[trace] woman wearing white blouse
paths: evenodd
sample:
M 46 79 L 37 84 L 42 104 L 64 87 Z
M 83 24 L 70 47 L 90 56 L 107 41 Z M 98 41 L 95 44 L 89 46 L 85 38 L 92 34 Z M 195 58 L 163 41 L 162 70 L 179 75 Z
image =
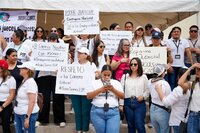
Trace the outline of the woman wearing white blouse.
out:
M 11 76 L 8 70 L 8 63 L 4 60 L 0 60 L 0 115 L 3 131 L 3 133 L 11 133 L 10 126 L 10 120 L 12 113 L 13 108 L 12 105 L 12 100 L 14 99 L 16 87 L 16 82 L 14 78 L 14 77 Z
M 143 70 L 141 60 L 138 58 L 132 58 L 130 62 L 130 71 L 128 75 L 123 75 L 121 82 L 124 87 L 125 98 L 124 101 L 124 110 L 126 118 L 128 125 L 128 132 L 131 133 L 136 132 L 136 130 L 140 133 L 145 133 L 145 121 L 146 109 L 145 100 L 147 97 L 149 93 L 147 88 L 147 84 L 148 80 L 146 75 L 143 74 Z
M 182 90 L 184 89 L 180 86 L 176 86 L 173 91 L 167 96 L 165 96 L 164 92 L 163 92 L 161 87 L 157 87 L 156 90 L 158 92 L 159 96 L 162 101 L 162 103 L 166 106 L 171 106 L 171 112 L 169 122 L 169 126 L 172 126 L 174 130 L 174 133 L 178 133 L 179 129 L 180 122 L 183 121 L 184 121 L 184 117 L 187 107 L 189 99 L 190 93 L 190 91 L 188 90 Z M 188 70 L 185 68 L 181 68 L 178 73 L 178 77 L 180 77 Z M 185 82 L 185 83 L 189 83 L 190 77 L 189 74 Z
M 169 109 L 166 107 L 165 107 L 160 98 L 156 90 L 156 87 L 161 86 L 162 88 L 163 93 L 164 91 L 165 96 L 167 96 L 171 93 L 171 89 L 170 86 L 167 81 L 164 80 L 165 73 L 167 66 L 166 66 L 162 64 L 157 64 L 153 69 L 154 74 L 155 72 L 155 78 L 150 79 L 148 83 L 148 88 L 152 97 L 151 102 L 152 100 L 152 103 L 150 107 L 150 114 L 151 122 L 156 131 L 156 133 L 169 133 L 170 129 L 169 124 L 169 115 L 170 117 Z
M 183 75 L 179 80 L 178 83 L 183 89 L 190 89 L 191 91 L 191 84 L 183 82 L 185 81 L 187 77 L 190 73 L 192 69 L 196 69 L 196 78 L 194 82 L 194 86 L 192 96 L 192 98 L 190 102 L 190 106 L 189 110 L 190 109 L 188 121 L 187 128 L 188 126 L 187 131 L 189 133 L 199 133 L 200 131 L 200 99 L 199 101 L 200 95 L 200 85 L 199 81 L 200 77 L 200 63 L 196 63 L 192 65 Z

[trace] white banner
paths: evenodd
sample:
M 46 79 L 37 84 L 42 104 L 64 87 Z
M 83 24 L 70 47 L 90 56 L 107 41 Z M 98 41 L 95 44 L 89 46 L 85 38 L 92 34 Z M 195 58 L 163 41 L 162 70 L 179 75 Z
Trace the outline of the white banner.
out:
M 68 44 L 61 43 L 57 43 L 39 42 L 32 42 L 34 43 L 33 45 L 31 59 L 35 65 L 36 70 L 49 71 L 55 71 L 59 69 L 59 66 L 63 64 L 63 63 L 66 64 L 68 63 Z
M 7 42 L 12 42 L 12 35 L 15 29 L 16 31 L 20 25 L 22 25 L 26 27 L 27 31 L 27 38 L 32 39 L 33 34 L 36 27 L 37 17 L 37 11 L 29 10 L 25 10 L 21 11 L 0 11 L 0 32 L 5 38 Z
M 134 58 L 132 57 L 137 57 L 141 59 L 144 73 L 149 74 L 153 73 L 153 67 L 157 64 L 167 64 L 167 48 L 165 47 L 131 47 L 130 50 L 130 59 Z
M 64 29 L 65 35 L 70 35 L 87 34 L 99 34 L 99 22 L 98 24 L 99 18 L 99 10 L 97 9 L 83 9 L 71 8 L 73 9 L 68 9 L 64 11 Z
M 105 53 L 108 53 L 110 55 L 114 55 L 116 53 L 120 40 L 125 38 L 126 40 L 127 38 L 130 42 L 130 44 L 133 37 L 132 32 L 130 31 L 101 31 L 100 34 L 101 39 L 104 43 L 106 47 L 105 48 Z
M 92 70 L 92 65 L 90 66 L 86 66 L 71 64 L 67 64 L 69 65 L 65 65 L 61 66 L 59 70 L 58 70 L 56 82 L 56 89 L 55 93 L 58 94 L 67 94 L 82 95 L 86 95 L 88 91 L 88 89 L 91 89 L 92 85 L 92 81 L 95 80 L 95 75 L 94 71 L 90 71 Z

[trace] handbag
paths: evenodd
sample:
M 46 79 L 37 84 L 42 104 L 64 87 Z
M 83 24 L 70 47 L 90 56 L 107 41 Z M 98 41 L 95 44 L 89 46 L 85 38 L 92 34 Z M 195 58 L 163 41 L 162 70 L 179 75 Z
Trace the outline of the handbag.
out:
M 37 96 L 37 103 L 39 107 L 40 110 L 39 111 L 41 112 L 43 108 L 43 104 L 44 106 L 43 101 L 43 94 L 42 93 L 38 93 Z
M 179 126 L 179 133 L 187 133 L 187 125 L 186 118 L 188 114 L 188 110 L 192 97 L 194 87 L 195 83 L 196 82 L 192 82 L 191 92 L 190 95 L 187 107 L 184 117 L 184 118 L 183 122 L 182 120 Z

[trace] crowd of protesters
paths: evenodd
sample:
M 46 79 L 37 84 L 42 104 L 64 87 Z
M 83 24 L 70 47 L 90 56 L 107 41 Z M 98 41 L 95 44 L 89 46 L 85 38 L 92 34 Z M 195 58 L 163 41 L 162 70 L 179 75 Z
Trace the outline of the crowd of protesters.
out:
M 200 100 L 197 99 L 200 97 L 200 86 L 199 82 L 200 74 L 200 46 L 199 27 L 193 24 L 189 29 L 189 35 L 187 39 L 181 38 L 181 27 L 173 27 L 167 40 L 163 40 L 164 33 L 158 28 L 154 28 L 150 23 L 144 26 L 138 26 L 134 29 L 133 22 L 126 22 L 123 29 L 127 31 L 132 31 L 133 38 L 130 42 L 127 38 L 122 38 L 114 55 L 109 55 L 105 51 L 106 44 L 101 39 L 100 35 L 91 36 L 86 34 L 65 36 L 63 28 L 58 28 L 52 27 L 49 35 L 46 35 L 45 29 L 40 26 L 36 27 L 32 40 L 26 38 L 27 34 L 26 27 L 22 26 L 15 30 L 12 36 L 12 42 L 7 43 L 1 34 L 0 37 L 0 70 L 0 116 L 2 120 L 3 133 L 11 133 L 10 128 L 10 118 L 14 109 L 14 115 L 15 129 L 17 133 L 28 132 L 35 133 L 35 127 L 42 125 L 48 126 L 49 122 L 50 106 L 50 102 L 53 101 L 53 109 L 54 123 L 62 127 L 66 126 L 65 113 L 65 94 L 55 94 L 56 78 L 57 72 L 47 71 L 36 71 L 34 66 L 30 60 L 32 52 L 31 41 L 38 42 L 42 42 L 63 43 L 61 44 L 69 43 L 68 63 L 83 66 L 92 66 L 91 72 L 94 72 L 96 80 L 90 83 L 93 85 L 86 95 L 70 95 L 75 115 L 76 129 L 77 133 L 86 133 L 89 129 L 90 119 L 97 133 L 119 133 L 121 113 L 124 113 L 127 121 L 129 133 L 146 133 L 145 125 L 146 109 L 146 100 L 149 99 L 150 107 L 150 122 L 155 129 L 156 133 L 170 133 L 170 127 L 173 127 L 174 133 L 178 133 L 181 121 L 188 121 L 188 133 L 196 133 L 200 132 Z M 153 69 L 153 73 L 145 74 L 143 70 L 142 62 L 138 57 L 130 58 L 130 47 L 165 47 L 167 52 L 167 64 L 157 64 Z M 40 112 L 37 103 L 37 93 L 42 93 L 44 105 Z M 104 27 L 100 30 L 113 30 L 118 31 L 123 30 L 117 23 L 112 23 L 109 28 Z M 191 82 L 190 75 L 196 75 L 195 81 Z M 187 109 L 189 110 L 186 119 L 185 114 Z M 188 97 L 193 97 L 190 101 Z

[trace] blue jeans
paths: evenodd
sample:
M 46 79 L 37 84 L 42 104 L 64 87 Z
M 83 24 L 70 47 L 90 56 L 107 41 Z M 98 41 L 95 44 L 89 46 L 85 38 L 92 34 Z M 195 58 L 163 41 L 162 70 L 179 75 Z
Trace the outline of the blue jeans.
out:
M 169 124 L 169 119 L 170 113 L 169 113 L 163 109 L 160 109 L 162 108 L 156 106 L 153 104 L 151 104 L 150 111 L 151 122 L 156 131 L 156 133 L 169 133 L 170 129 L 169 125 L 168 122 Z
M 14 118 L 15 129 L 16 133 L 33 133 L 37 132 L 35 130 L 35 124 L 38 117 L 38 113 L 34 113 L 33 115 L 32 113 L 29 119 L 29 125 L 28 129 L 26 129 L 24 128 L 25 114 L 23 115 L 14 114 L 14 116 L 15 120 Z
M 91 120 L 94 126 L 96 133 L 119 133 L 120 125 L 120 118 L 119 111 L 118 107 L 112 108 L 108 108 L 110 109 L 106 112 L 104 111 L 102 107 L 97 107 L 93 105 L 91 109 L 90 116 L 91 116 Z
M 187 127 L 188 125 L 187 132 L 190 133 L 199 133 L 200 131 L 200 113 L 196 112 L 190 111 L 189 116 L 188 123 Z
M 128 99 L 124 99 L 124 109 L 127 122 L 128 126 L 128 133 L 136 133 L 136 129 L 138 132 L 139 133 L 146 133 L 145 126 L 145 120 L 146 110 L 145 101 L 139 102 L 138 102 L 136 98 L 132 99 L 134 98 L 126 98 Z
M 179 133 L 179 126 L 173 126 L 173 129 L 174 133 Z
M 177 85 L 178 81 L 178 72 L 181 67 L 172 67 L 173 69 L 173 73 L 172 74 L 168 74 L 168 81 L 170 85 L 172 91 L 178 84 Z

